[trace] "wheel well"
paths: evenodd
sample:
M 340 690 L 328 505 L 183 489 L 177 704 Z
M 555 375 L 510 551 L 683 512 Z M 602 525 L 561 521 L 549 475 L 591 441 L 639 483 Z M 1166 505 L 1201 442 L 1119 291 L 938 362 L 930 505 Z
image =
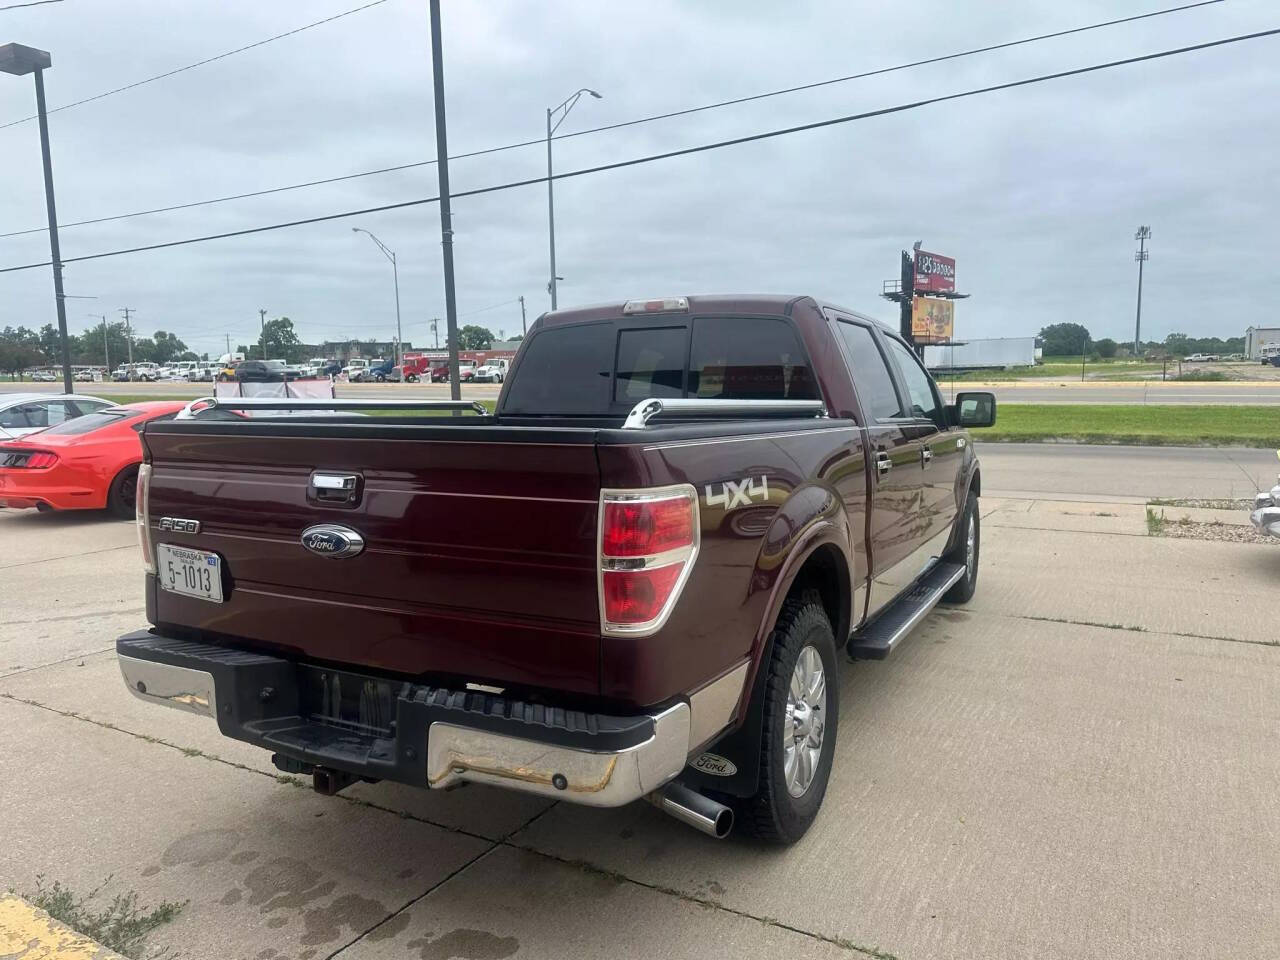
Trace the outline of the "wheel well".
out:
M 846 561 L 836 546 L 828 544 L 816 549 L 804 562 L 789 591 L 789 596 L 798 596 L 806 590 L 816 590 L 833 628 L 838 644 L 848 635 L 850 612 L 850 584 Z
M 970 490 L 976 495 L 981 496 L 981 476 L 980 469 L 975 469 L 970 485 Z

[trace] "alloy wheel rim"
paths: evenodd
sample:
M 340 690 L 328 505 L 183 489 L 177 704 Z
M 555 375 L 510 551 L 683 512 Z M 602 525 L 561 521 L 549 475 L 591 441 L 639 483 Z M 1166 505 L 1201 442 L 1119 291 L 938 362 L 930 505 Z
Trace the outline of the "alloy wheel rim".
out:
M 790 796 L 799 798 L 807 792 L 815 778 L 822 752 L 825 732 L 826 702 L 826 678 L 821 658 L 815 646 L 806 645 L 798 656 L 789 685 L 783 734 L 784 758 L 784 775 Z

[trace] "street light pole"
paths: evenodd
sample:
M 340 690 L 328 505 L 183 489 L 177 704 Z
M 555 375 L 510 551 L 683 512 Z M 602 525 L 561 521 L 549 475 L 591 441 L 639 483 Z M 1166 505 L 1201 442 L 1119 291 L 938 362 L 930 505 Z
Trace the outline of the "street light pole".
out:
M 566 118 L 581 97 L 585 93 L 597 99 L 602 99 L 602 95 L 588 88 L 581 88 L 559 105 L 546 110 L 546 130 L 549 239 L 550 278 L 548 286 L 552 310 L 557 309 L 557 280 L 555 243 L 552 147 L 552 138 L 555 131 Z M 553 125 L 553 116 L 557 113 L 561 114 Z
M 104 363 L 106 367 L 106 372 L 108 376 L 110 375 L 109 348 L 107 322 L 107 318 L 105 314 L 101 315 L 88 314 L 88 316 L 101 320 L 103 326 L 104 344 Z
M 397 330 L 396 343 L 393 352 L 394 365 L 401 365 L 402 334 L 400 304 L 398 288 L 398 273 L 397 258 L 395 252 L 391 250 L 369 231 L 363 228 L 353 227 L 351 231 L 365 234 L 369 236 L 392 265 L 395 296 Z
M 17 44 L 11 43 L 0 46 L 0 71 L 19 76 L 34 72 L 38 120 L 41 144 L 51 258 L 65 393 L 74 393 L 70 359 L 69 342 L 64 298 L 63 281 L 51 161 L 43 71 L 51 66 L 51 57 L 48 52 Z
M 1149 252 L 1145 248 L 1145 241 L 1151 237 L 1151 230 L 1149 226 L 1143 225 L 1137 231 L 1134 237 L 1140 244 L 1139 250 L 1135 252 L 1134 257 L 1139 264 L 1135 334 L 1133 352 L 1136 359 L 1139 354 L 1143 271 L 1143 265 L 1149 258 Z

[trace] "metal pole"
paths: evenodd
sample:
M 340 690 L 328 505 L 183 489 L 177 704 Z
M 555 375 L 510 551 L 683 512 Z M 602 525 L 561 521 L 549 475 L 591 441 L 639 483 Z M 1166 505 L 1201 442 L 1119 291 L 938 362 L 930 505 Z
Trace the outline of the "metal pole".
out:
M 398 270 L 395 252 L 391 252 L 391 260 L 393 267 L 393 278 L 395 290 L 395 295 L 397 322 L 397 334 L 396 347 L 393 353 L 394 365 L 398 366 L 401 365 L 402 348 L 402 342 L 400 302 L 398 287 Z
M 126 326 L 126 339 L 128 351 L 128 368 L 127 372 L 130 376 L 133 372 L 132 339 L 130 320 L 130 315 L 134 308 L 121 308 L 120 312 L 123 314 Z
M 267 358 L 265 340 L 265 309 L 259 309 L 260 317 L 260 344 L 262 351 L 262 358 L 265 362 Z
M 46 104 L 42 69 L 36 69 L 34 73 L 40 138 L 41 143 L 49 234 L 57 316 L 60 340 L 60 349 L 63 371 L 64 391 L 69 394 L 74 392 L 71 368 L 62 271 L 48 129 Z
M 449 358 L 450 390 L 452 399 L 460 399 L 457 320 L 455 294 L 447 142 L 444 83 L 439 0 L 430 0 L 430 13 L 437 159 L 446 313 Z
M 1144 259 L 1139 259 L 1139 272 L 1137 298 L 1134 349 L 1134 355 L 1136 359 L 1139 355 L 1141 312 Z M 1142 251 L 1142 241 L 1140 241 L 1140 253 L 1145 251 Z
M 523 294 L 519 298 L 521 308 L 522 320 L 522 337 L 527 335 L 525 299 Z
M 901 289 L 900 320 L 900 334 L 907 343 L 914 345 L 912 334 L 912 313 L 914 294 L 914 265 L 911 255 L 904 250 L 901 254 L 900 285 Z
M 1082 338 L 1081 370 L 1081 381 L 1084 382 L 1085 378 L 1085 356 L 1089 337 L 1087 335 Z
M 553 183 L 552 176 L 552 130 L 551 121 L 552 111 L 549 107 L 546 114 L 547 130 L 547 175 L 549 234 L 550 274 L 549 290 L 552 310 L 557 310 L 557 288 L 554 223 Z

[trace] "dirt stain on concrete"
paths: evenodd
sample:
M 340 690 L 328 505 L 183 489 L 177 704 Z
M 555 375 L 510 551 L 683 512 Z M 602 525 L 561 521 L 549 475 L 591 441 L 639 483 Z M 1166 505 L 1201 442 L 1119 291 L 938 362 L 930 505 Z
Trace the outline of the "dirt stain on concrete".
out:
M 227 829 L 212 829 L 190 833 L 175 840 L 166 849 L 161 858 L 162 864 L 167 867 L 182 865 L 201 867 L 225 859 L 239 842 L 241 838 L 238 831 Z
M 386 921 L 368 934 L 366 939 L 376 942 L 391 939 L 405 930 L 410 923 L 411 915 L 407 912 L 401 912 Z
M 221 897 L 219 902 L 223 905 L 230 906 L 239 902 L 242 897 L 242 893 L 240 889 L 236 888 L 232 888 Z
M 141 872 L 142 877 L 148 877 L 156 875 L 161 871 L 162 867 L 157 864 L 150 865 Z
M 502 960 L 515 954 L 519 949 L 519 941 L 513 937 L 499 937 L 489 932 L 467 928 L 457 928 L 434 939 L 423 937 L 410 941 L 406 946 L 411 950 L 419 949 L 422 960 Z
M 302 916 L 305 928 L 300 940 L 303 945 L 312 946 L 336 941 L 341 935 L 343 927 L 348 927 L 356 934 L 362 933 L 387 916 L 389 912 L 380 902 L 353 894 L 343 894 L 330 903 L 305 911 Z
M 284 926 L 288 921 L 286 917 L 271 917 L 266 923 L 267 928 L 277 929 Z
M 971 618 L 971 614 L 957 610 L 935 610 L 934 615 L 941 619 L 952 622 L 963 622 L 967 621 Z
M 399 879 L 407 879 L 411 877 L 416 873 L 416 868 L 408 867 L 396 873 Z
M 241 851 L 234 854 L 230 857 L 230 863 L 237 865 L 244 865 L 258 858 L 260 854 L 256 851 Z
M 309 864 L 293 857 L 279 857 L 262 864 L 251 871 L 242 882 L 249 892 L 248 903 L 267 913 L 282 909 L 300 909 L 333 892 L 337 884 L 332 881 L 321 882 L 319 872 Z

